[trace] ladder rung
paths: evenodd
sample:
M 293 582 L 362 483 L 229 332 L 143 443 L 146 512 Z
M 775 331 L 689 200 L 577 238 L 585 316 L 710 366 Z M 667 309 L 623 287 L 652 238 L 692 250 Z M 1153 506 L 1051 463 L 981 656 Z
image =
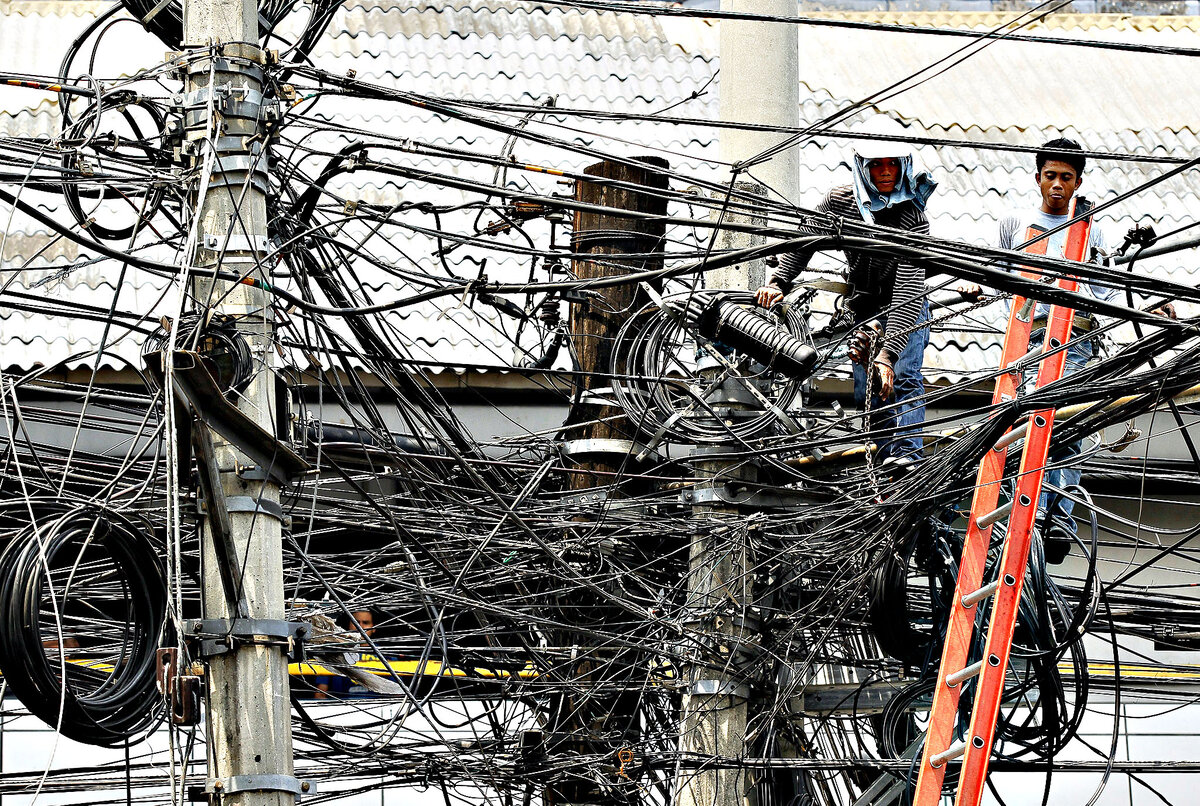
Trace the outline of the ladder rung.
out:
M 999 450 L 1007 447 L 1025 436 L 1028 423 L 1026 422 L 1012 429 L 1000 438 L 993 447 L 994 450 Z
M 1010 501 L 991 512 L 980 516 L 976 520 L 976 524 L 978 528 L 982 530 L 987 528 L 1010 513 L 1013 507 L 1013 503 L 1010 499 Z
M 957 742 L 941 753 L 935 755 L 929 758 L 931 767 L 940 767 L 947 762 L 956 758 L 964 754 L 966 750 L 966 746 L 965 742 Z
M 1016 313 L 1016 317 L 1019 321 L 1026 322 L 1032 321 L 1032 315 L 1034 307 L 1036 301 L 1031 298 L 1026 298 Z
M 964 608 L 969 608 L 992 595 L 996 592 L 999 586 L 999 581 L 993 581 L 987 585 L 971 593 L 967 594 L 962 597 L 962 604 Z
M 975 663 L 947 676 L 945 681 L 947 686 L 954 687 L 967 680 L 979 674 L 983 666 L 982 660 Z

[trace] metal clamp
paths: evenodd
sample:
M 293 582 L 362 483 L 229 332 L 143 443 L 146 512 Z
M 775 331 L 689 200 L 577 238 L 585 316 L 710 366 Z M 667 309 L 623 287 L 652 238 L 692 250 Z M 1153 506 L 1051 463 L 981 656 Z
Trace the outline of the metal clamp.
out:
M 198 656 L 205 658 L 227 653 L 243 645 L 283 646 L 289 658 L 296 662 L 304 661 L 304 639 L 311 626 L 304 622 L 290 622 L 282 620 L 238 618 L 233 620 L 225 619 L 192 619 L 185 622 L 186 639 L 194 645 L 193 650 Z
M 608 438 L 568 440 L 561 445 L 561 452 L 564 457 L 606 455 L 632 458 L 641 461 L 648 455 L 657 460 L 662 458 L 653 449 L 629 440 Z
M 282 522 L 286 519 L 280 504 L 265 498 L 253 498 L 249 496 L 230 496 L 225 499 L 226 510 L 231 513 L 239 512 L 261 514 L 275 519 Z
M 705 398 L 705 402 L 717 406 L 723 404 L 735 404 L 752 407 L 754 415 L 762 414 L 761 396 L 756 396 L 742 384 L 735 382 L 731 379 L 727 379 L 716 388 L 711 390 Z
M 227 116 L 250 118 L 257 118 L 265 99 L 262 92 L 246 85 L 236 85 L 229 82 L 212 87 L 204 87 L 182 94 L 182 106 L 186 109 L 194 109 L 206 107 L 211 98 L 216 110 Z
M 561 501 L 565 506 L 572 507 L 602 506 L 607 503 L 610 496 L 608 492 L 605 488 L 598 488 L 594 490 L 584 490 L 562 495 Z
M 732 488 L 728 485 L 719 485 L 712 487 L 705 487 L 682 491 L 680 498 L 686 504 L 706 506 L 737 506 L 768 509 L 789 509 L 814 504 L 814 497 L 802 491 L 788 488 L 776 488 L 764 489 L 749 487 Z
M 297 802 L 301 799 L 302 794 L 315 794 L 316 786 L 314 782 L 300 780 L 294 776 L 275 774 L 250 774 L 208 779 L 204 791 L 209 794 L 227 796 L 242 792 L 282 792 L 294 794 Z
M 749 686 L 729 681 L 710 679 L 702 679 L 693 682 L 689 688 L 688 693 L 692 695 L 717 696 L 727 696 L 735 698 L 748 699 L 750 695 Z
M 256 499 L 249 496 L 230 496 L 223 499 L 226 513 L 249 513 L 271 518 L 279 522 L 285 530 L 290 530 L 292 525 L 291 518 L 285 514 L 280 504 L 274 502 L 267 499 Z M 207 517 L 209 513 L 209 502 L 201 496 L 196 503 L 199 514 Z M 253 480 L 266 478 L 266 474 L 260 471 L 256 473 L 254 468 L 241 477 Z
M 224 159 L 228 159 L 228 155 L 241 155 L 248 151 L 253 155 L 259 154 L 262 149 L 262 144 L 256 141 L 251 143 L 249 136 L 233 135 L 223 135 L 211 139 L 213 150 Z
M 257 235 L 250 237 L 233 234 L 226 237 L 210 234 L 202 237 L 201 244 L 205 249 L 212 251 L 256 253 L 262 255 L 269 253 L 272 249 L 272 243 L 266 235 Z
M 250 155 L 231 155 L 229 156 L 218 156 L 209 179 L 209 188 L 228 187 L 239 188 L 248 183 L 263 192 L 268 192 L 269 188 L 267 161 L 265 157 Z

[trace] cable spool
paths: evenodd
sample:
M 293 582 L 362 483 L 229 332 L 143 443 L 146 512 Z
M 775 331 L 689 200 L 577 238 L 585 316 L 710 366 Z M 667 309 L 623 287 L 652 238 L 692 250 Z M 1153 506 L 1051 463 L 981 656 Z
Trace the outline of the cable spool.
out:
M 93 505 L 70 506 L 57 502 L 21 500 L 4 505 L 0 525 L 27 522 L 20 530 L 7 531 L 0 559 L 0 666 L 11 689 L 30 712 L 68 738 L 91 745 L 116 746 L 153 728 L 163 713 L 163 700 L 156 688 L 156 650 L 162 643 L 168 592 L 158 550 L 147 535 L 147 528 L 109 509 Z M 34 510 L 36 521 L 29 524 L 26 506 Z
M 194 349 L 202 358 L 206 367 L 226 396 L 244 391 L 253 377 L 255 368 L 249 345 L 246 339 L 238 330 L 234 318 L 214 314 L 205 325 L 200 314 L 187 314 L 180 318 L 180 330 L 176 339 L 176 347 L 180 349 Z M 141 353 L 144 364 L 160 360 L 169 343 L 170 330 L 164 322 L 143 344 Z M 150 372 L 150 383 L 154 384 L 155 373 Z
M 665 302 L 670 310 L 665 311 L 656 304 L 648 305 L 629 318 L 619 333 L 613 351 L 613 393 L 633 424 L 652 440 L 667 437 L 681 441 L 708 444 L 727 442 L 731 436 L 745 440 L 760 435 L 775 427 L 779 411 L 786 411 L 800 396 L 804 380 L 816 362 L 805 310 L 794 305 L 777 305 L 768 312 L 747 311 L 741 307 L 755 304 L 749 292 L 701 292 Z M 755 385 L 775 409 L 752 412 L 730 423 L 717 422 L 707 402 L 699 398 L 707 385 L 699 376 L 695 361 L 710 334 L 736 333 L 733 344 L 724 344 L 717 349 L 731 348 L 761 364 L 747 380 Z M 801 371 L 794 373 L 778 371 L 784 363 Z M 681 369 L 689 371 L 691 377 L 678 377 Z M 742 372 L 747 365 L 733 358 Z

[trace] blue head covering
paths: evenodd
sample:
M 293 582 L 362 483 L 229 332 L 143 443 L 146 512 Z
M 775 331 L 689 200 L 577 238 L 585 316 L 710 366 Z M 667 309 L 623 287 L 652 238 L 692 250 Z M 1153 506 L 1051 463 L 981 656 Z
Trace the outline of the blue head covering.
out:
M 867 158 L 857 153 L 854 155 L 853 188 L 855 199 L 866 221 L 874 224 L 874 213 L 910 200 L 920 211 L 925 209 L 928 199 L 938 184 L 925 170 L 917 174 L 914 170 L 913 158 L 910 154 L 891 157 L 898 159 L 901 164 L 901 175 L 894 189 L 888 194 L 881 194 L 871 181 L 867 163 L 876 157 Z

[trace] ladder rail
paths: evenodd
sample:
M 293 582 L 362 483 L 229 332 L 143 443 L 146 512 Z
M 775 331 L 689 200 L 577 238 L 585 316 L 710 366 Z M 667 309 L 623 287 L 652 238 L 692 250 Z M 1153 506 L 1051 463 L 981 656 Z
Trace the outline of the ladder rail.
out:
M 976 673 L 965 674 L 980 603 L 1015 586 L 1017 604 L 1029 552 L 1030 532 L 1040 490 L 1054 413 L 1053 409 L 1032 414 L 1025 425 L 1009 431 L 982 458 L 977 475 L 951 612 L 948 622 L 913 805 L 939 806 L 963 684 Z M 999 600 L 993 606 L 984 660 L 989 660 L 1003 643 L 1004 659 L 998 671 L 987 662 L 981 661 L 979 691 L 995 688 L 995 705 L 980 718 L 978 693 L 965 748 L 957 806 L 977 806 L 985 780 L 1016 616 L 1015 603 L 1011 614 L 1012 626 L 1005 630 L 1009 613 L 996 623 Z M 1037 304 L 1030 299 L 1016 298 L 1012 302 L 1000 369 L 993 397 L 993 406 L 1014 398 L 1021 380 L 1019 365 L 1029 358 L 1028 347 Z M 1008 448 L 1018 440 L 1011 435 L 1019 431 L 1024 438 L 1017 498 L 1005 507 L 997 508 Z M 993 525 L 1006 514 L 1010 518 L 998 582 L 981 589 Z M 1052 306 L 1049 333 L 1041 351 L 1055 350 L 1069 337 L 1075 311 Z M 1090 237 L 1090 218 L 1071 227 L 1064 255 L 1075 261 L 1083 260 Z M 1066 355 L 1060 350 L 1039 361 L 1038 387 L 1061 377 Z M 1012 545 L 1013 520 L 1024 521 L 1027 509 L 1029 522 L 1022 545 Z M 1029 253 L 1045 254 L 1048 243 L 1045 238 L 1027 247 Z M 990 723 L 983 748 L 976 747 L 976 728 L 981 730 Z M 1061 278 L 1059 286 L 1076 290 L 1075 278 Z M 1044 433 L 1031 440 L 1031 433 L 1039 421 L 1045 423 Z M 1072 202 L 1072 218 L 1080 199 Z M 1025 277 L 1038 277 L 1035 273 L 1023 271 Z
M 1036 515 L 1054 423 L 1054 408 L 1046 408 L 1030 415 L 1017 485 L 1017 495 L 1001 559 L 1000 576 L 1001 584 L 994 598 L 984 654 L 985 661 L 979 680 L 955 806 L 974 806 L 980 802 L 985 784 L 1011 649 L 1032 539 L 1032 529 Z M 1069 340 L 1074 314 L 1074 309 L 1053 307 L 1044 345 L 1050 353 L 1040 364 L 1037 388 L 1061 378 L 1066 359 L 1065 351 L 1058 349 Z M 1075 290 L 1076 282 L 1062 283 L 1066 290 Z
M 959 572 L 938 674 L 914 800 L 914 806 L 938 806 L 947 764 L 932 765 L 933 758 L 951 744 L 962 686 L 946 684 L 947 672 L 965 667 L 973 636 L 977 610 L 977 603 L 964 606 L 963 599 L 981 587 L 993 524 L 980 527 L 978 520 L 979 514 L 993 511 L 998 503 L 1001 479 L 1007 457 L 1007 444 L 991 448 L 981 462 L 977 475 L 970 511 L 969 523 L 959 566 Z M 1011 305 L 1001 364 L 1001 375 L 997 378 L 993 398 L 993 406 L 1011 400 L 1016 396 L 1018 378 L 1007 368 L 1027 353 L 1033 316 L 1025 320 L 1019 317 L 1024 299 L 1018 298 Z

